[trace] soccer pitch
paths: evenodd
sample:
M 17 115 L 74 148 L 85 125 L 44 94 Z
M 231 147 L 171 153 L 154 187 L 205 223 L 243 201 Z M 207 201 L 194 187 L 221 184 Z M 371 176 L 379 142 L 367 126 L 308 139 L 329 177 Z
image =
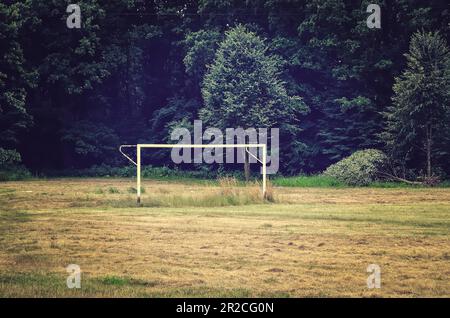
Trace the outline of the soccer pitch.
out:
M 143 180 L 143 206 L 137 207 L 135 201 L 135 182 L 130 179 L 55 179 L 0 183 L 0 297 L 201 297 L 321 297 L 336 296 L 365 297 L 450 297 L 450 188 L 401 188 L 387 189 L 365 188 L 272 188 L 275 202 L 260 202 L 258 185 L 247 187 L 232 185 L 227 188 L 212 182 L 178 182 Z M 66 284 L 68 274 L 66 268 L 71 263 L 81 267 L 81 288 L 69 289 Z M 381 270 L 381 288 L 367 288 L 367 266 L 377 263 Z

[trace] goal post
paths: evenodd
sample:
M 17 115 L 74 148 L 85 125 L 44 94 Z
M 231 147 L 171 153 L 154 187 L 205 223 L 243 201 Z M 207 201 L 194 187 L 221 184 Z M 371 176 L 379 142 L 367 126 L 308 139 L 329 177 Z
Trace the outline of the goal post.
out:
M 118 150 L 131 162 L 136 165 L 137 193 L 137 203 L 139 204 L 141 201 L 141 149 L 144 148 L 242 148 L 262 164 L 262 195 L 264 199 L 266 195 L 266 188 L 267 180 L 266 176 L 267 146 L 266 144 L 137 144 L 135 145 L 121 145 Z M 122 150 L 122 148 L 131 147 L 136 148 L 136 162 L 126 154 Z M 250 152 L 248 148 L 261 148 L 262 152 L 262 160 L 260 160 L 254 155 Z

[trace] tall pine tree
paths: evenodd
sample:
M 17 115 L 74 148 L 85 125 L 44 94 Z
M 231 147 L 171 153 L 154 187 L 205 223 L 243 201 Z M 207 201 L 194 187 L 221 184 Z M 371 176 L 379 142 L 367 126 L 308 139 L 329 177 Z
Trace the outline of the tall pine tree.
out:
M 450 136 L 448 126 L 450 115 L 450 53 L 446 42 L 438 32 L 422 32 L 414 33 L 411 39 L 409 53 L 405 55 L 407 59 L 407 68 L 396 80 L 394 87 L 393 105 L 385 113 L 387 124 L 383 137 L 392 155 L 397 158 L 400 162 L 404 161 L 407 165 L 417 168 L 421 166 L 425 168 L 426 175 L 429 179 L 433 174 L 433 164 L 449 154 L 450 148 L 448 142 Z

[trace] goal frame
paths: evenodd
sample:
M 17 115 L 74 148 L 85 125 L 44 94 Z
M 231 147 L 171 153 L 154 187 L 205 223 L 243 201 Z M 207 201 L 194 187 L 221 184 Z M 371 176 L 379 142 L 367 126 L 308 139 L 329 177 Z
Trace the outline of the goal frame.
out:
M 138 144 L 134 145 L 121 145 L 118 150 L 131 162 L 136 165 L 137 169 L 136 168 L 137 189 L 136 187 L 137 195 L 137 204 L 141 204 L 141 149 L 144 148 L 212 148 L 244 148 L 246 152 L 252 156 L 258 161 L 262 164 L 262 179 L 263 177 L 262 186 L 262 196 L 264 199 L 266 195 L 267 175 L 266 167 L 267 157 L 267 144 Z M 136 147 L 136 162 L 121 150 L 126 147 Z M 260 160 L 250 152 L 248 148 L 262 148 L 262 160 Z

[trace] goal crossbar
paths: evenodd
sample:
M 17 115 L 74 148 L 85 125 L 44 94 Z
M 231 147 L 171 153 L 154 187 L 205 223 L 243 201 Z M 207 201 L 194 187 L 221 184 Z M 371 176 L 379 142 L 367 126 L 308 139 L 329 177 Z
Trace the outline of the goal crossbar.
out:
M 144 148 L 244 148 L 246 152 L 252 156 L 258 161 L 262 164 L 262 173 L 263 177 L 262 184 L 262 195 L 265 199 L 266 191 L 266 185 L 267 181 L 266 174 L 267 147 L 266 144 L 138 144 L 134 145 L 120 145 L 119 150 L 123 156 L 124 156 L 138 168 L 136 173 L 137 179 L 137 203 L 140 204 L 141 200 L 141 149 Z M 136 148 L 136 162 L 121 150 L 128 147 Z M 253 154 L 249 150 L 249 148 L 256 148 L 262 148 L 262 160 L 260 160 Z

